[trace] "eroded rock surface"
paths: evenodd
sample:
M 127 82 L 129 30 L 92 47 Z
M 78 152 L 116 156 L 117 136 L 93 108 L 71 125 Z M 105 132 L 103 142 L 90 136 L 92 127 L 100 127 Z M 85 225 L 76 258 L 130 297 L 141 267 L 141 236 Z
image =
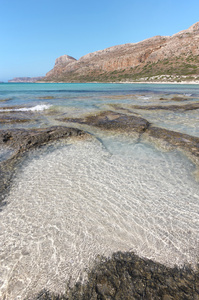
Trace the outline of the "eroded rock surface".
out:
M 199 159 L 199 138 L 186 134 L 165 129 L 159 127 L 153 126 L 145 119 L 139 116 L 132 115 L 128 115 L 111 111 L 105 111 L 98 114 L 93 115 L 89 115 L 84 118 L 75 118 L 77 119 L 69 118 L 64 118 L 60 119 L 61 121 L 72 122 L 89 125 L 93 126 L 98 127 L 103 130 L 114 130 L 121 131 L 129 133 L 134 132 L 145 135 L 145 137 L 149 136 L 150 137 L 161 140 L 168 143 L 172 146 L 183 150 L 192 155 L 197 159 Z
M 150 126 L 147 131 L 147 134 L 152 137 L 158 139 L 162 140 L 167 142 L 174 147 L 182 149 L 188 152 L 197 158 L 199 158 L 199 138 L 197 137 L 190 136 L 190 135 L 177 132 L 157 127 L 153 126 Z
M 156 300 L 160 299 L 164 300 L 199 299 L 199 269 L 194 271 L 189 267 L 181 269 L 175 268 L 169 268 L 165 266 L 147 259 L 143 259 L 132 253 L 123 253 L 119 252 L 114 254 L 111 259 L 103 259 L 92 269 L 88 275 L 88 282 L 84 284 L 78 283 L 72 288 L 67 287 L 65 295 L 56 296 L 46 291 L 42 291 L 35 299 L 42 300 L 54 299 L 55 300 L 61 299 L 76 300 L 88 300 L 92 299 L 109 300 L 113 299 L 120 300 L 147 299 Z
M 191 104 L 179 105 L 135 105 L 131 106 L 132 109 L 149 110 L 161 110 L 178 111 L 183 111 L 194 110 L 199 109 L 199 103 L 189 103 Z
M 4 145 L 13 147 L 19 151 L 21 152 L 31 148 L 33 147 L 37 147 L 54 140 L 61 138 L 65 138 L 71 136 L 77 136 L 85 134 L 82 130 L 77 129 L 73 128 L 69 128 L 60 126 L 55 126 L 55 127 L 36 129 L 27 130 L 23 129 L 19 129 L 1 130 L 0 133 L 0 145 Z
M 122 131 L 131 130 L 135 132 L 141 133 L 146 131 L 150 124 L 148 121 L 143 118 L 136 116 L 129 116 L 125 114 L 118 113 L 110 111 L 106 111 L 98 114 L 86 116 L 85 118 L 78 118 L 74 119 L 70 118 L 63 118 L 59 120 L 69 122 L 74 122 L 82 124 L 85 124 L 98 127 L 105 130 L 118 130 Z

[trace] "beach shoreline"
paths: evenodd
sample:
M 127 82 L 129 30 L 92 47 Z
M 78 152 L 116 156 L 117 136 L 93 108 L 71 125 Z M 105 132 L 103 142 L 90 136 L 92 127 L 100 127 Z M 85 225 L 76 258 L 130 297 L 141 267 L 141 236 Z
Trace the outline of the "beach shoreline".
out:
M 199 81 L 179 81 L 181 82 L 174 81 L 170 82 L 170 81 L 135 81 L 127 81 L 109 82 L 100 82 L 96 81 L 86 82 L 64 82 L 46 81 L 39 81 L 34 83 L 53 83 L 70 84 L 74 84 L 72 83 L 79 84 L 93 84 L 91 83 L 98 84 L 164 84 L 183 85 L 198 85 L 199 83 Z

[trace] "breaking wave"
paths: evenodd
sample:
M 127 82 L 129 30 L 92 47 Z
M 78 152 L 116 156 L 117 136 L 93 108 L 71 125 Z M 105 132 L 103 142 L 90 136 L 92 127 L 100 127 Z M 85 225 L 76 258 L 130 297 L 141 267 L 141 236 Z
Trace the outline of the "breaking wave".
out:
M 42 111 L 50 108 L 53 105 L 41 104 L 39 105 L 38 105 L 31 107 L 27 107 L 15 108 L 7 109 L 9 108 L 4 109 L 0 109 L 0 112 L 4 112 L 19 111 L 32 111 L 30 112 Z

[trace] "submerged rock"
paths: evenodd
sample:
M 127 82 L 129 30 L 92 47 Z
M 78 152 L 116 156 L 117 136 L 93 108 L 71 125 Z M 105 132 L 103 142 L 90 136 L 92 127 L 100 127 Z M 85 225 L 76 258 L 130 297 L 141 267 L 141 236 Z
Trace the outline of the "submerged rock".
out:
M 45 290 L 40 292 L 34 299 L 43 300 L 54 299 L 83 300 L 98 299 L 102 300 L 109 299 L 122 299 L 126 300 L 141 299 L 149 299 L 153 300 L 157 299 L 170 300 L 191 299 L 189 300 L 199 299 L 199 269 L 193 270 L 189 267 L 179 268 L 169 268 L 159 263 L 154 262 L 148 259 L 144 259 L 139 257 L 133 253 L 123 253 L 120 252 L 113 254 L 111 258 L 101 258 L 99 262 L 93 268 L 88 275 L 88 281 L 85 283 L 78 282 L 75 286 L 71 288 L 68 286 L 64 295 L 55 295 Z
M 146 134 L 151 137 L 154 138 L 162 140 L 167 142 L 171 145 L 177 148 L 184 150 L 189 153 L 195 157 L 199 159 L 199 138 L 178 132 L 173 131 L 153 126 L 150 126 L 147 131 Z
M 8 124 L 23 123 L 30 122 L 30 119 L 26 118 L 23 118 L 15 117 L 7 115 L 2 115 L 4 116 L 0 116 L 0 123 L 3 124 Z
M 105 111 L 98 114 L 93 115 L 89 115 L 83 118 L 65 118 L 59 119 L 60 121 L 73 122 L 98 127 L 103 130 L 121 131 L 129 133 L 136 132 L 140 134 L 140 138 L 144 133 L 144 137 L 149 137 L 157 139 L 164 141 L 177 148 L 185 151 L 193 156 L 199 160 L 199 138 L 178 132 L 173 131 L 154 126 L 145 119 L 139 116 L 133 115 L 128 115 L 121 113 L 110 111 Z M 116 108 L 120 109 L 120 105 Z
M 105 111 L 98 114 L 86 116 L 85 118 L 65 118 L 59 119 L 60 121 L 73 122 L 83 124 L 85 124 L 98 127 L 105 130 L 114 130 L 125 131 L 130 130 L 135 132 L 142 133 L 146 131 L 150 124 L 148 121 L 141 117 L 133 115 L 134 116 L 128 116 L 128 115 L 115 112 L 111 111 Z
M 199 103 L 197 102 L 198 103 L 193 103 L 182 105 L 135 105 L 131 106 L 132 109 L 147 110 L 161 110 L 178 111 L 183 111 L 194 110 L 199 109 Z

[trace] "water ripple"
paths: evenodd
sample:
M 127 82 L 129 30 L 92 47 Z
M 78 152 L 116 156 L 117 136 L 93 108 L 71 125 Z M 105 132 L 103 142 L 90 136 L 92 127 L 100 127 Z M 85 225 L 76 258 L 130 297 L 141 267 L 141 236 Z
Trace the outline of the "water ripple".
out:
M 69 279 L 73 282 L 81 277 L 86 278 L 86 271 L 91 265 L 98 254 L 108 255 L 117 250 L 127 251 L 132 250 L 141 255 L 168 265 L 180 264 L 188 262 L 194 265 L 198 261 L 199 231 L 199 195 L 198 186 L 192 177 L 193 165 L 175 152 L 169 153 L 162 153 L 144 144 L 121 143 L 117 140 L 117 146 L 109 140 L 109 145 L 106 139 L 106 149 L 97 141 L 81 141 L 46 152 L 27 161 L 22 168 L 20 173 L 14 182 L 7 200 L 9 204 L 1 211 L 0 226 L 0 235 L 1 239 L 0 256 L 1 267 L 0 276 L 0 297 L 6 299 L 21 299 L 34 293 L 45 287 L 50 290 L 59 292 L 64 291 L 65 284 Z

